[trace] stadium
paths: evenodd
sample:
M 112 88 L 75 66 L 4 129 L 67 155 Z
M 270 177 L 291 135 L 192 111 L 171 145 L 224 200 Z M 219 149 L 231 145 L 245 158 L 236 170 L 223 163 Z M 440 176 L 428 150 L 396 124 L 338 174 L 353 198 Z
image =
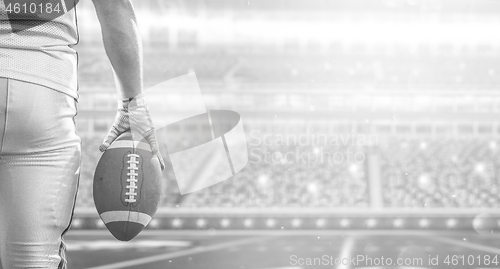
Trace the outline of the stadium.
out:
M 169 81 L 180 90 L 187 86 L 178 78 L 189 73 L 195 76 L 207 110 L 229 110 L 239 112 L 244 127 L 249 161 L 241 171 L 225 181 L 189 194 L 181 194 L 172 167 L 167 166 L 159 211 L 144 232 L 131 242 L 123 243 L 112 238 L 95 210 L 92 191 L 94 171 L 101 154 L 98 148 L 114 119 L 116 94 L 111 67 L 105 55 L 92 5 L 82 1 L 78 7 L 81 40 L 76 49 L 79 53 L 80 97 L 77 124 L 83 147 L 80 187 L 72 226 L 66 238 L 70 268 L 225 268 L 268 269 L 334 268 L 497 268 L 500 249 L 497 232 L 500 227 L 500 93 L 500 37 L 494 34 L 500 25 L 500 2 L 487 0 L 244 0 L 135 0 L 144 47 L 145 83 L 147 89 Z M 159 91 L 155 97 L 159 102 L 148 104 L 170 112 L 166 119 L 189 105 L 192 99 L 188 96 L 168 100 Z M 170 131 L 182 137 L 205 131 L 201 126 L 187 125 Z M 166 129 L 158 129 L 158 139 L 165 154 Z

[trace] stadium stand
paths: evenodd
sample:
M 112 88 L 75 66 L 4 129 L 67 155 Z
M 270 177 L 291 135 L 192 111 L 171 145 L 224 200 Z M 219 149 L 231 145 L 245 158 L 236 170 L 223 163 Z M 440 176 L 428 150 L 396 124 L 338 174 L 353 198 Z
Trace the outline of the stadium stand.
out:
M 367 163 L 344 162 L 333 162 L 329 160 L 317 161 L 321 154 L 352 151 L 356 150 L 343 147 L 325 147 L 319 154 L 317 147 L 310 146 L 304 147 L 293 145 L 286 146 L 250 146 L 251 158 L 246 168 L 232 179 L 195 193 L 181 196 L 177 187 L 174 173 L 167 168 L 162 202 L 161 207 L 212 207 L 216 208 L 239 207 L 325 207 L 333 208 L 352 207 L 360 208 L 369 206 L 369 194 Z M 362 149 L 363 154 L 374 154 L 380 158 L 380 169 L 381 173 L 384 205 L 388 207 L 446 208 L 493 208 L 499 206 L 498 188 L 500 147 L 497 140 L 457 138 L 448 138 L 424 140 L 395 138 L 393 142 L 370 153 Z M 78 207 L 93 207 L 92 188 L 93 172 L 100 156 L 98 145 L 103 137 L 97 135 L 92 137 L 84 136 L 82 170 L 78 200 Z M 287 152 L 292 152 L 294 157 L 284 158 Z M 310 156 L 315 160 L 310 164 L 305 163 Z M 303 160 L 295 159 L 296 155 L 308 158 Z
M 499 149 L 496 140 L 476 139 L 458 139 L 442 138 L 430 140 L 411 140 L 397 139 L 387 147 L 380 149 L 381 163 L 381 175 L 383 182 L 383 194 L 384 202 L 387 207 L 436 207 L 441 208 L 498 207 L 500 203 L 498 195 L 498 172 Z
M 250 162 L 244 170 L 231 179 L 192 194 L 181 196 L 172 171 L 167 165 L 161 207 L 212 207 L 216 208 L 239 207 L 364 207 L 369 206 L 368 195 L 368 186 L 363 162 L 347 161 L 346 152 L 355 152 L 351 146 L 326 147 L 320 151 L 316 146 L 285 145 L 268 147 L 256 146 L 250 146 L 248 151 L 253 152 Z M 92 190 L 93 173 L 97 164 L 100 154 L 98 147 L 103 137 L 96 135 L 83 137 L 83 164 L 77 203 L 79 207 L 93 207 Z M 162 152 L 167 152 L 163 144 Z M 186 162 L 186 167 L 191 164 Z
M 384 90 L 388 88 L 397 88 L 401 91 L 421 88 L 438 87 L 442 90 L 450 89 L 454 90 L 461 87 L 474 87 L 479 90 L 484 89 L 491 89 L 500 83 L 500 58 L 496 56 L 467 57 L 463 56 L 429 56 L 409 53 L 384 56 L 376 53 L 372 55 L 343 54 L 317 55 L 306 54 L 302 55 L 278 54 L 268 55 L 264 54 L 258 55 L 201 52 L 193 53 L 163 53 L 154 52 L 145 55 L 145 68 L 146 80 L 150 83 L 157 83 L 191 72 L 195 72 L 201 81 L 223 82 L 228 81 L 242 85 L 251 84 L 268 84 L 304 85 L 314 88 L 318 85 L 339 85 L 348 88 L 360 88 L 369 87 L 373 89 Z M 104 84 L 109 84 L 113 81 L 111 68 L 103 53 L 86 51 L 81 49 L 80 71 L 83 85 Z

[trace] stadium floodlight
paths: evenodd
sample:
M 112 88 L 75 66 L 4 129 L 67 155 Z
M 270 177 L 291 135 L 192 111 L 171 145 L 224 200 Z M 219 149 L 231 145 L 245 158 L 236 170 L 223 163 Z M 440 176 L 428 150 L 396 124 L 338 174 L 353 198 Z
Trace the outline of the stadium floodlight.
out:
M 292 223 L 292 227 L 297 228 L 301 226 L 302 224 L 302 223 L 301 219 L 295 218 L 294 220 L 293 218 L 291 225 Z
M 81 228 L 83 224 L 83 223 L 82 219 L 73 219 L 71 225 L 72 228 Z
M 160 220 L 156 219 L 152 219 L 149 224 L 148 226 L 152 228 L 158 228 L 160 226 L 161 222 Z
M 266 226 L 270 228 L 271 228 L 275 227 L 276 223 L 276 220 L 272 219 L 268 219 L 266 222 Z
M 350 226 L 350 220 L 348 219 L 343 218 L 345 219 L 340 220 L 340 225 L 342 228 L 346 228 Z
M 103 223 L 101 220 L 102 219 L 96 219 L 95 222 L 96 227 L 99 229 L 101 229 L 105 227 L 104 221 Z
M 201 218 L 196 221 L 196 226 L 200 228 L 203 228 L 207 225 L 207 221 L 205 219 Z
M 429 220 L 424 218 L 425 219 L 421 219 L 419 222 L 419 226 L 422 228 L 428 228 L 430 224 L 430 221 Z
M 377 225 L 377 221 L 378 220 L 371 218 L 367 220 L 366 223 L 366 224 L 368 228 L 372 228 L 376 226 Z
M 220 223 L 222 228 L 226 228 L 230 226 L 231 222 L 231 220 L 226 218 L 225 218 L 223 219 L 222 219 Z
M 251 219 L 245 219 L 243 225 L 247 228 L 251 228 L 253 225 L 253 220 Z
M 400 219 L 395 219 L 393 222 L 393 224 L 395 228 L 399 228 L 403 227 L 404 223 L 404 220 Z
M 452 218 L 451 218 L 447 220 L 446 223 L 447 228 L 455 228 L 457 225 L 457 220 Z
M 173 228 L 181 228 L 183 224 L 182 220 L 178 218 L 176 218 L 172 220 L 172 224 L 171 222 Z
M 484 224 L 482 219 L 477 219 L 477 218 L 473 220 L 473 227 L 475 228 L 479 228 L 483 226 Z
M 321 228 L 325 226 L 326 224 L 326 220 L 324 219 L 318 219 L 316 222 L 316 226 L 319 228 Z

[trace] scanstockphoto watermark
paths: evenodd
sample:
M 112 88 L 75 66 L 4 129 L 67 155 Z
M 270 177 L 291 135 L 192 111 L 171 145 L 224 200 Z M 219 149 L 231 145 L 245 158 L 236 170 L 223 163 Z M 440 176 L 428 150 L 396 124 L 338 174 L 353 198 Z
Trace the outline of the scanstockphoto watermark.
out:
M 385 256 L 375 257 L 370 257 L 367 255 L 359 255 L 344 257 L 335 257 L 327 254 L 317 257 L 301 257 L 297 255 L 290 255 L 289 260 L 290 265 L 295 266 L 365 266 L 422 266 L 424 262 L 424 258 L 403 258 L 401 257 L 397 258 L 383 257 Z
M 367 146 L 375 146 L 379 144 L 378 136 L 374 134 L 337 134 L 315 133 L 306 132 L 299 134 L 265 134 L 257 130 L 253 130 L 250 134 L 250 162 L 255 163 L 292 164 L 307 164 L 309 167 L 316 164 L 334 164 L 349 163 L 362 164 L 366 159 L 366 150 Z
M 364 267 L 377 266 L 400 266 L 415 267 L 446 266 L 451 266 L 488 267 L 494 265 L 496 268 L 500 262 L 499 255 L 485 254 L 462 254 L 445 254 L 447 255 L 432 254 L 421 257 L 395 257 L 364 255 L 353 255 L 342 257 L 337 257 L 325 254 L 326 255 L 311 257 L 305 257 L 297 255 L 291 255 L 289 258 L 290 265 L 295 266 L 360 266 Z
M 299 147 L 285 152 L 274 150 L 270 150 L 267 148 L 252 148 L 250 151 L 250 163 L 258 163 L 289 164 L 305 164 L 309 167 L 318 164 L 332 164 L 351 163 L 362 164 L 366 159 L 366 154 L 362 151 L 357 151 L 349 149 L 333 151 L 324 151 L 324 148 L 320 147 L 315 149 L 312 151 L 301 151 Z

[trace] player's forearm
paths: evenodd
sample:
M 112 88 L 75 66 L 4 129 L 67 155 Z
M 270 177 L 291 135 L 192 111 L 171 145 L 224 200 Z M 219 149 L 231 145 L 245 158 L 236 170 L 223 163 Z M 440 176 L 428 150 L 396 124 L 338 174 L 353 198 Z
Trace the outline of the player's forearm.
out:
M 104 44 L 106 52 L 115 72 L 116 81 L 118 88 L 118 92 L 121 98 L 130 98 L 136 96 L 142 92 L 143 66 L 141 38 L 139 34 L 134 10 L 129 0 L 93 0 L 101 25 Z

